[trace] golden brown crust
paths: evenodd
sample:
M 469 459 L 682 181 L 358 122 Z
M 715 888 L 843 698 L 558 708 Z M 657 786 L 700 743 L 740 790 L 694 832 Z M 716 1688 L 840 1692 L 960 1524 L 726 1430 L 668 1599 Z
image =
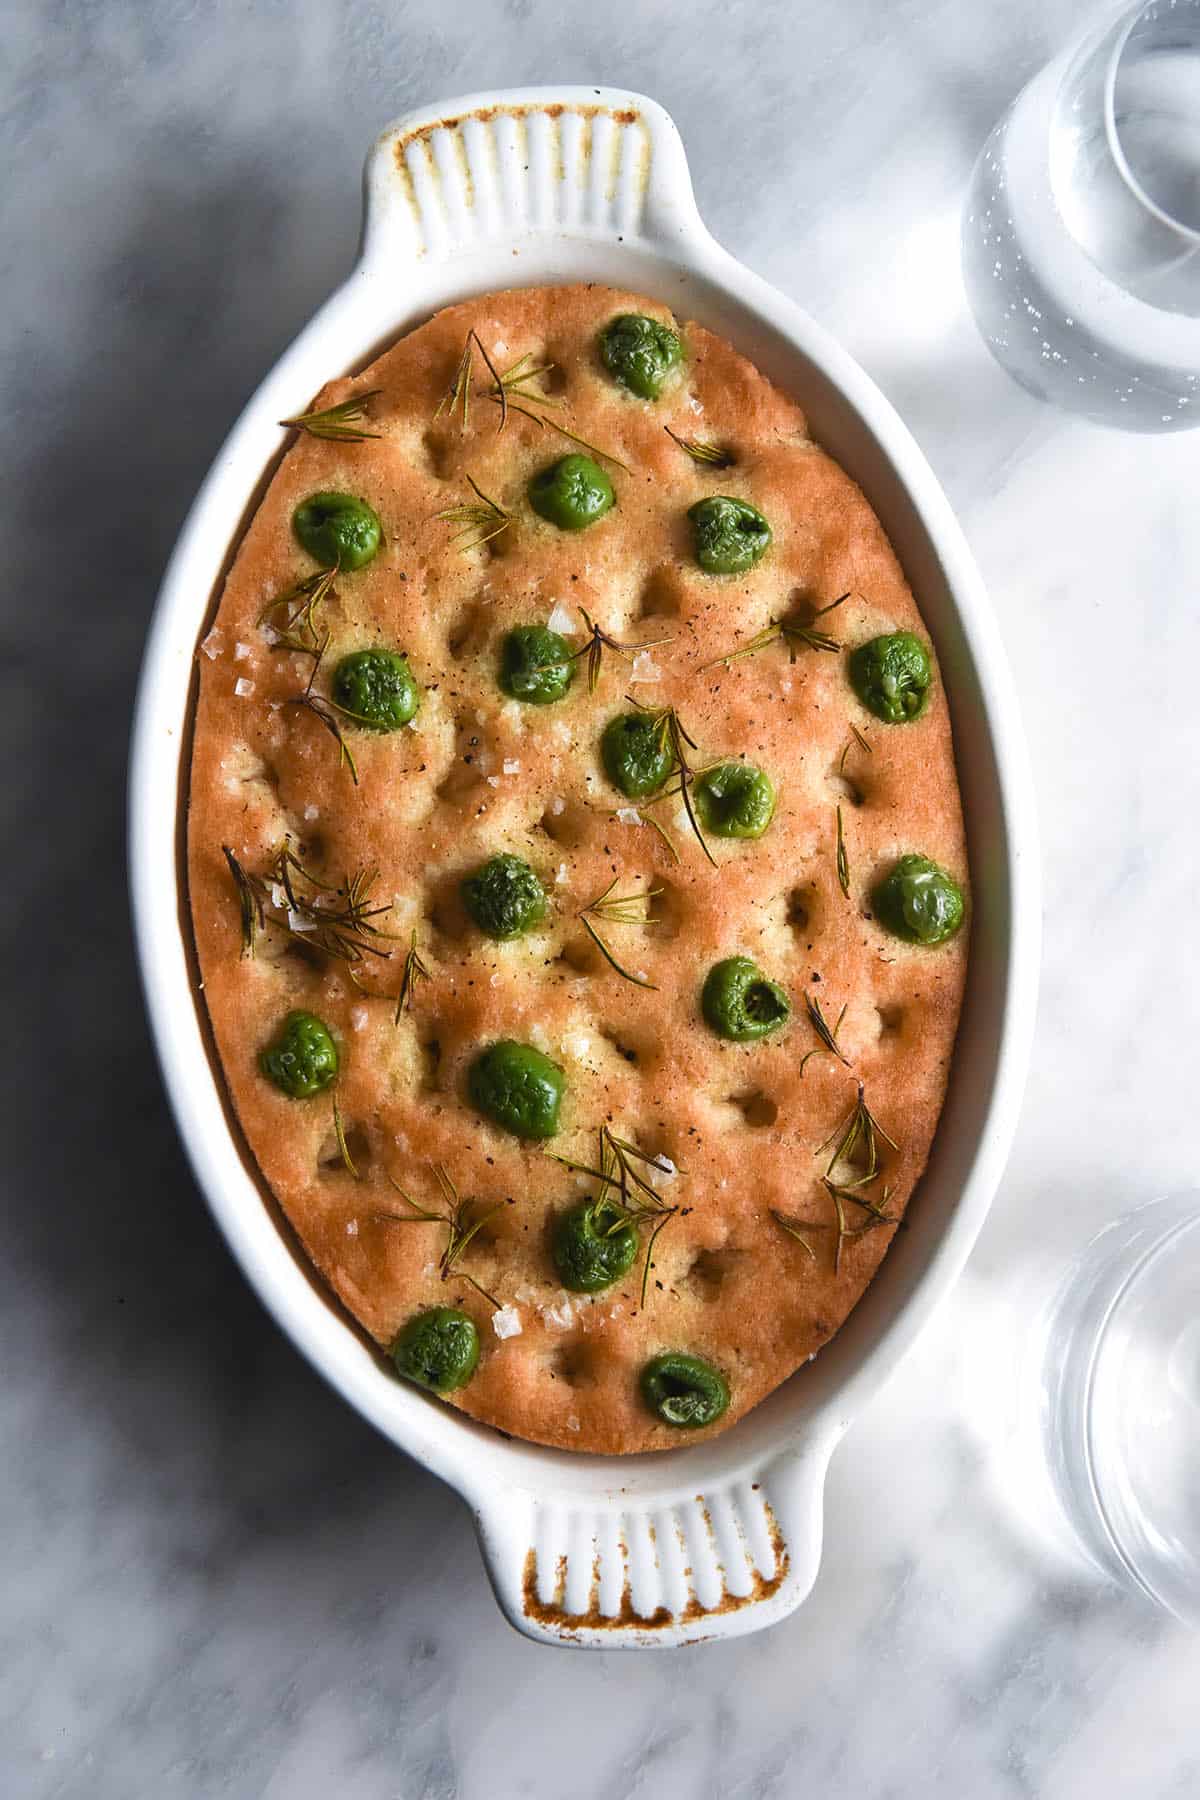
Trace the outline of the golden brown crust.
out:
M 441 312 L 353 380 L 330 383 L 317 405 L 375 387 L 370 440 L 350 446 L 301 436 L 284 458 L 238 550 L 200 666 L 189 819 L 190 901 L 206 999 L 229 1090 L 252 1151 L 317 1267 L 380 1345 L 423 1305 L 459 1304 L 477 1320 L 483 1351 L 477 1375 L 452 1403 L 507 1432 L 562 1447 L 620 1453 L 680 1444 L 641 1403 L 636 1375 L 647 1357 L 669 1347 L 704 1355 L 727 1372 L 733 1398 L 720 1430 L 751 1408 L 828 1340 L 864 1290 L 894 1233 L 882 1227 L 845 1239 L 836 1273 L 831 1207 L 814 1153 L 853 1106 L 856 1078 L 898 1150 L 885 1149 L 889 1212 L 899 1217 L 925 1164 L 945 1090 L 965 974 L 966 935 L 931 952 L 898 944 L 869 917 L 869 886 L 896 854 L 919 849 L 966 879 L 965 849 L 947 709 L 939 687 L 919 722 L 889 729 L 857 704 L 840 656 L 774 646 L 731 665 L 704 666 L 785 611 L 798 592 L 817 608 L 851 592 L 829 624 L 846 644 L 921 621 L 887 538 L 855 483 L 806 436 L 804 414 L 729 346 L 695 325 L 682 325 L 686 369 L 657 405 L 634 400 L 608 380 L 594 351 L 598 329 L 620 310 L 672 317 L 659 303 L 604 288 L 578 287 L 500 293 Z M 500 1036 L 540 1043 L 568 1074 L 557 1152 L 591 1162 L 602 1121 L 684 1171 L 662 1188 L 680 1209 L 657 1241 L 647 1309 L 638 1307 L 639 1270 L 594 1299 L 563 1294 L 547 1252 L 550 1223 L 587 1183 L 478 1119 L 465 1100 L 464 1073 L 477 1046 Z M 257 622 L 263 606 L 314 568 L 291 535 L 291 511 L 310 492 L 332 487 L 366 497 L 382 517 L 386 542 L 367 569 L 338 579 L 318 693 L 339 653 L 374 642 L 404 649 L 425 694 L 415 726 L 386 736 L 350 729 L 357 788 L 316 718 L 284 704 L 308 679 L 304 658 L 272 648 Z M 680 830 L 676 865 L 650 827 L 621 821 L 597 756 L 598 734 L 628 693 L 676 707 L 707 758 L 744 754 L 774 774 L 781 794 L 774 823 L 758 843 L 712 840 L 716 871 Z M 285 833 L 327 877 L 374 865 L 396 951 L 355 990 L 342 968 L 285 954 L 277 932 L 253 960 L 241 957 L 238 908 L 220 846 L 260 871 Z M 523 496 L 530 473 L 573 446 L 516 414 L 498 434 L 496 409 L 477 397 L 468 430 L 436 411 L 472 327 L 496 363 L 553 362 L 571 428 L 619 458 L 616 509 L 583 533 L 565 534 L 535 518 Z M 546 621 L 555 605 L 585 609 L 619 639 L 675 638 L 638 666 L 609 654 L 594 698 L 580 676 L 563 702 L 543 709 L 508 702 L 495 683 L 498 640 L 511 625 Z M 255 1057 L 284 1012 L 298 1005 L 325 1018 L 342 1048 L 337 1101 L 362 1165 L 357 1183 L 333 1157 L 331 1094 L 295 1103 L 260 1077 Z M 441 1162 L 467 1197 L 511 1202 L 471 1247 L 465 1267 L 521 1314 L 521 1334 L 500 1340 L 487 1301 L 463 1280 L 439 1278 L 440 1227 L 382 1221 L 398 1204 L 385 1170 L 428 1206 Z M 757 1046 L 721 1043 L 699 1018 L 698 987 L 714 960 L 749 953 L 793 996 L 790 1028 Z M 547 923 L 516 943 L 494 944 L 469 928 L 455 893 L 461 875 L 499 849 L 527 858 L 553 898 Z M 686 507 L 713 491 L 751 498 L 773 524 L 773 551 L 744 577 L 705 577 L 691 559 Z M 650 879 L 664 889 L 660 926 L 614 931 L 614 949 L 658 986 L 654 993 L 623 982 L 591 949 L 574 915 L 617 875 L 623 892 Z M 463 497 L 467 472 L 514 515 L 492 547 L 463 553 L 435 514 Z M 432 973 L 398 1024 L 393 1019 L 403 949 L 414 927 Z M 717 475 L 691 462 L 662 428 L 732 443 L 738 464 Z M 805 990 L 835 1019 L 852 1071 L 813 1049 Z M 844 899 L 835 874 L 835 806 L 842 801 L 852 897 Z M 770 1209 L 813 1222 L 814 1257 L 779 1228 Z M 861 805 L 837 781 L 852 723 L 870 739 L 845 759 Z

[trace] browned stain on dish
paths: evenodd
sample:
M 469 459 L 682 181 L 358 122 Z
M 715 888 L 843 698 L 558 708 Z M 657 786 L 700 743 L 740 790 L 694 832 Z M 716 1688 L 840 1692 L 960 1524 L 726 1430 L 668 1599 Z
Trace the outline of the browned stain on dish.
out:
M 638 122 L 640 115 L 634 108 L 611 109 L 602 105 L 584 102 L 576 104 L 555 103 L 548 105 L 493 105 L 476 109 L 467 114 L 444 117 L 416 127 L 397 139 L 394 148 L 394 157 L 398 168 L 405 171 L 405 152 L 409 145 L 426 140 L 439 130 L 456 131 L 469 119 L 488 124 L 500 116 L 522 120 L 535 116 L 544 116 L 556 120 L 568 113 L 588 121 L 607 116 L 620 125 L 631 125 Z
M 733 1614 L 772 1597 L 782 1587 L 791 1564 L 782 1532 L 770 1507 L 764 1502 L 770 1540 L 775 1559 L 775 1573 L 768 1578 L 752 1568 L 750 1591 L 736 1595 L 725 1589 L 716 1604 L 705 1606 L 693 1591 L 686 1606 L 676 1615 L 663 1605 L 647 1616 L 634 1609 L 630 1579 L 627 1571 L 616 1614 L 601 1613 L 599 1601 L 601 1555 L 597 1548 L 592 1565 L 592 1580 L 586 1611 L 570 1612 L 565 1606 L 567 1557 L 556 1559 L 554 1588 L 550 1601 L 541 1600 L 538 1593 L 538 1557 L 532 1546 L 525 1557 L 523 1584 L 523 1609 L 527 1617 L 568 1637 L 584 1631 L 663 1630 L 704 1619 Z M 700 1508 L 711 1535 L 712 1525 L 706 1508 Z M 655 1541 L 654 1526 L 650 1525 L 651 1539 Z M 629 1567 L 624 1543 L 620 1546 Z M 688 1566 L 684 1576 L 692 1575 Z

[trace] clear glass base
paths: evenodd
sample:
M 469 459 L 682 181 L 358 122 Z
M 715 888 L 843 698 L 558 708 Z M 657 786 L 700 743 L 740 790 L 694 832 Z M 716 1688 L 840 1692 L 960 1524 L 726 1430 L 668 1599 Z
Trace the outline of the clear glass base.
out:
M 1193 1191 L 1148 1204 L 1108 1227 L 1088 1246 L 1043 1314 L 1028 1350 L 1036 1371 L 1035 1401 L 1044 1461 L 1056 1497 L 1089 1559 L 1113 1579 L 1137 1589 L 1188 1623 L 1200 1625 L 1200 1192 Z

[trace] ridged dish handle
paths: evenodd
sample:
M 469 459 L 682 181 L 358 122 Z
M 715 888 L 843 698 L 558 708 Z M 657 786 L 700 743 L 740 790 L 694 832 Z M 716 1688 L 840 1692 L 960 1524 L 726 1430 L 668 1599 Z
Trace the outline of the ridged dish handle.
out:
M 683 1486 L 674 1499 L 639 1502 L 628 1493 L 615 1492 L 606 1503 L 542 1497 L 514 1488 L 491 1494 L 476 1509 L 476 1524 L 490 1578 L 505 1615 L 523 1634 L 544 1642 L 599 1649 L 662 1647 L 756 1630 L 791 1612 L 809 1593 L 819 1566 L 822 1535 L 822 1491 L 829 1453 L 828 1444 L 782 1454 L 759 1473 L 738 1473 L 693 1492 Z
M 682 142 L 672 119 L 658 104 L 642 96 L 598 88 L 536 88 L 469 97 L 399 119 L 379 137 L 367 160 L 363 257 L 368 268 L 382 269 L 415 258 L 445 260 L 503 246 L 530 247 L 539 239 L 569 237 L 660 246 L 707 235 L 699 219 Z M 527 278 L 520 263 L 513 262 L 513 285 Z

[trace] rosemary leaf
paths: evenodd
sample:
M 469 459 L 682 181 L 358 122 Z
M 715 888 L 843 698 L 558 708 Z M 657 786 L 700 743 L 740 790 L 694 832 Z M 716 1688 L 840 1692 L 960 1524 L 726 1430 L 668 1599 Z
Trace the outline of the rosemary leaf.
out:
M 696 463 L 709 466 L 717 470 L 727 469 L 735 465 L 736 459 L 731 451 L 709 440 L 697 439 L 686 439 L 678 435 L 668 426 L 663 426 L 668 436 Z
M 327 409 L 306 412 L 280 421 L 281 426 L 290 427 L 303 431 L 316 438 L 347 442 L 354 442 L 381 437 L 380 433 L 364 430 L 358 422 L 363 418 L 367 403 L 378 397 L 382 390 L 370 390 Z

